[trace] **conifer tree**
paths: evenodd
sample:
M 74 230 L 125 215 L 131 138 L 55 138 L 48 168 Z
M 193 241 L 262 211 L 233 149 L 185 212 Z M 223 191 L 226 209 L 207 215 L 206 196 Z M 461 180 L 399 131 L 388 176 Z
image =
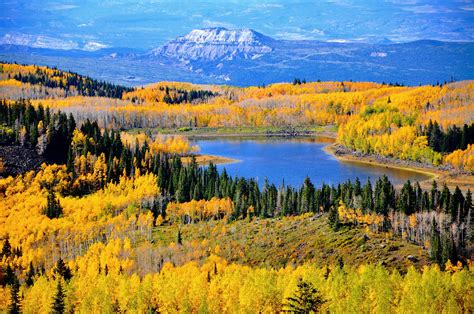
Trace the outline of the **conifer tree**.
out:
M 334 231 L 337 231 L 339 227 L 340 223 L 338 209 L 333 206 L 331 206 L 329 210 L 329 218 L 328 216 L 330 226 L 331 226 Z
M 441 265 L 442 265 L 442 246 L 440 234 L 435 219 L 433 218 L 431 229 L 430 253 L 431 259 L 435 262 Z
M 18 280 L 15 273 L 10 265 L 7 265 L 5 272 L 5 283 L 8 285 L 12 285 L 16 282 L 18 281 Z
M 181 231 L 182 230 L 178 229 L 177 240 L 177 244 L 182 245 L 182 236 Z
M 25 284 L 29 287 L 33 285 L 33 282 L 35 274 L 35 270 L 33 266 L 32 262 L 30 262 L 29 267 L 27 274 L 27 277 L 25 281 Z
M 58 218 L 62 216 L 62 209 L 60 205 L 59 200 L 56 199 L 55 193 L 51 187 L 48 191 L 47 202 L 47 206 L 44 212 L 47 217 L 51 219 L 56 218 Z
M 61 277 L 66 281 L 70 280 L 72 278 L 72 274 L 70 269 L 64 262 L 61 258 L 57 261 L 55 268 L 54 269 L 54 273 Z
M 286 309 L 283 312 L 294 313 L 317 313 L 322 305 L 326 302 L 321 296 L 317 290 L 311 283 L 304 281 L 300 279 L 297 285 L 297 290 L 294 296 L 287 298 L 287 304 L 285 305 Z
M 54 297 L 52 307 L 52 313 L 57 314 L 63 314 L 65 311 L 65 294 L 63 290 L 63 288 L 61 284 L 61 280 L 58 280 L 58 282 L 55 296 Z
M 19 284 L 18 280 L 15 279 L 14 283 L 11 285 L 11 289 L 10 304 L 8 308 L 8 313 L 13 314 L 19 314 L 21 311 L 20 303 L 19 288 Z
M 11 254 L 11 245 L 8 238 L 4 241 L 4 242 L 1 253 L 1 257 L 9 257 Z

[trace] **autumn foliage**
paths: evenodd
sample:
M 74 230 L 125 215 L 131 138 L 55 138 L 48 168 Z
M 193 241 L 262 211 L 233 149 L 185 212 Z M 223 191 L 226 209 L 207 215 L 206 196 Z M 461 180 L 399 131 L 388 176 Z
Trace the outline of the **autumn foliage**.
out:
M 61 312 L 270 313 L 283 311 L 289 300 L 296 300 L 300 287 L 316 287 L 322 312 L 362 312 L 473 312 L 472 243 L 472 194 L 433 185 L 429 191 L 409 181 L 397 190 L 385 176 L 363 185 L 358 181 L 316 187 L 308 177 L 301 187 L 277 186 L 266 181 L 261 188 L 255 179 L 233 178 L 214 166 L 200 167 L 193 159 L 184 165 L 182 158 L 199 150 L 181 136 L 151 135 L 150 130 L 128 130 L 134 128 L 266 127 L 312 127 L 316 125 L 338 125 L 338 142 L 359 152 L 439 165 L 443 163 L 466 172 L 474 171 L 474 147 L 471 136 L 474 82 L 466 81 L 434 86 L 407 87 L 365 82 L 337 82 L 283 83 L 257 87 L 211 86 L 172 82 L 163 82 L 140 88 L 126 88 L 55 69 L 4 63 L 0 65 L 0 93 L 4 96 L 0 106 L 0 138 L 2 145 L 14 145 L 31 150 L 48 161 L 34 170 L 0 179 L 0 311 L 35 313 Z M 369 234 L 404 239 L 430 254 L 433 261 L 441 265 L 403 269 L 402 273 L 380 265 L 344 266 L 342 261 L 336 265 L 296 264 L 287 257 L 274 268 L 264 259 L 258 266 L 246 260 L 240 265 L 244 245 L 224 246 L 210 245 L 212 235 L 234 234 L 254 246 L 252 235 L 239 233 L 238 224 L 258 225 L 258 236 L 267 236 L 266 224 L 271 218 L 285 235 L 289 220 L 329 220 L 328 235 L 358 227 Z M 191 226 L 211 236 L 187 240 L 180 230 Z M 280 238 L 274 241 L 277 246 L 286 243 Z M 268 255 L 269 247 L 262 245 L 262 251 Z

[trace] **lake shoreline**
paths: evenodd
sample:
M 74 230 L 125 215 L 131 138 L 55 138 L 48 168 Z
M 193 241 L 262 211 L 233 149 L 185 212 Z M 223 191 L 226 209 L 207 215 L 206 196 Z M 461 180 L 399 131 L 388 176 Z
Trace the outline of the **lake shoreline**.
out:
M 424 174 L 429 176 L 429 178 L 420 182 L 420 186 L 424 189 L 430 189 L 434 179 L 438 182 L 438 189 L 444 183 L 451 188 L 458 186 L 461 190 L 466 191 L 469 189 L 473 190 L 474 186 L 474 176 L 464 173 L 457 172 L 450 169 L 444 169 L 430 165 L 417 162 L 402 160 L 379 156 L 359 153 L 351 150 L 342 145 L 337 143 L 325 146 L 324 151 L 341 161 L 346 162 L 367 164 L 382 167 L 405 170 Z

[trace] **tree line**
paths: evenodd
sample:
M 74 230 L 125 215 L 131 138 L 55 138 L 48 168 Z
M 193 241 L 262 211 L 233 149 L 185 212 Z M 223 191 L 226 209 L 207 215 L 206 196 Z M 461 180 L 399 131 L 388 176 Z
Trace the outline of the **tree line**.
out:
M 474 123 L 471 123 L 471 125 L 464 124 L 462 128 L 453 125 L 449 127 L 445 130 L 442 129 L 436 121 L 432 122 L 431 119 L 422 134 L 427 136 L 429 145 L 434 151 L 444 153 L 449 153 L 459 149 L 464 151 L 469 145 L 474 143 Z
M 28 83 L 34 85 L 40 85 L 52 88 L 59 88 L 64 90 L 67 92 L 74 89 L 75 93 L 84 96 L 93 96 L 115 98 L 121 99 L 123 94 L 123 93 L 133 91 L 135 88 L 122 86 L 107 82 L 98 80 L 72 72 L 61 71 L 56 68 L 45 68 L 37 66 L 34 66 L 34 71 L 23 73 L 20 71 L 12 75 L 9 73 L 7 77 L 23 83 Z
M 160 86 L 160 90 L 165 91 L 165 95 L 163 97 L 163 101 L 168 104 L 172 104 L 191 103 L 197 100 L 204 102 L 208 99 L 216 96 L 219 94 L 208 90 L 189 90 L 179 89 L 172 87 L 171 88 L 167 86 L 165 87 Z

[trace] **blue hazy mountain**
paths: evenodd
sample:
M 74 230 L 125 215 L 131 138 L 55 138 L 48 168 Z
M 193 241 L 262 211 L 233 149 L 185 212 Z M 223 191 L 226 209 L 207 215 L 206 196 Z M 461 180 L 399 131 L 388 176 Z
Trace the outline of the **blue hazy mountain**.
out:
M 458 80 L 474 78 L 474 42 L 445 42 L 430 40 L 421 40 L 404 43 L 394 43 L 388 39 L 359 41 L 278 40 L 250 29 L 231 29 L 216 27 L 195 30 L 148 51 L 127 48 L 79 49 L 51 49 L 8 44 L 0 45 L 0 60 L 33 63 L 60 67 L 101 79 L 131 85 L 138 85 L 163 80 L 240 85 L 257 85 L 292 80 L 296 77 L 308 80 L 341 80 L 395 82 L 413 85 L 448 81 L 454 78 Z

